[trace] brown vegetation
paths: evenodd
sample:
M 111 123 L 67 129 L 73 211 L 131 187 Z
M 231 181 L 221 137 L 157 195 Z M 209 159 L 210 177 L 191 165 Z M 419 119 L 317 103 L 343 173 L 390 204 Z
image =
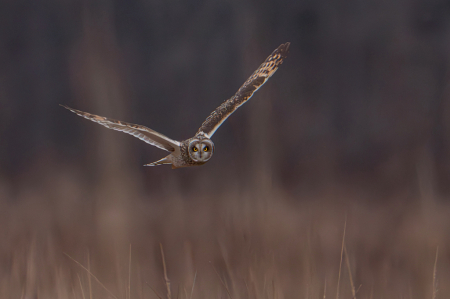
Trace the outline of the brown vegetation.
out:
M 20 188 L 21 192 L 16 202 L 1 201 L 0 298 L 92 298 L 148 298 L 167 297 L 166 283 L 170 280 L 171 298 L 339 298 L 352 298 L 354 292 L 358 298 L 446 298 L 450 293 L 450 288 L 445 282 L 450 279 L 448 247 L 450 205 L 417 199 L 393 199 L 388 203 L 367 203 L 363 197 L 338 195 L 319 198 L 302 198 L 302 201 L 276 190 L 263 196 L 233 191 L 218 195 L 213 193 L 169 194 L 130 197 L 121 203 L 111 203 L 104 199 L 95 202 L 66 177 L 62 176 L 52 181 L 54 187 L 50 194 L 33 189 L 43 187 Z M 167 281 L 161 255 L 160 244 L 164 247 Z M 98 194 L 109 193 L 99 189 Z M 343 238 L 345 221 L 345 243 Z

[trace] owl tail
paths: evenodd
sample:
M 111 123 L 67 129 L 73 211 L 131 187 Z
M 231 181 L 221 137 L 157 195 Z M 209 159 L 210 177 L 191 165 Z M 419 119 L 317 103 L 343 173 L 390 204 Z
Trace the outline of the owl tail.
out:
M 167 156 L 159 160 L 152 163 L 146 164 L 143 166 L 154 166 L 166 164 L 172 164 L 172 162 L 170 158 L 168 157 L 171 155 Z

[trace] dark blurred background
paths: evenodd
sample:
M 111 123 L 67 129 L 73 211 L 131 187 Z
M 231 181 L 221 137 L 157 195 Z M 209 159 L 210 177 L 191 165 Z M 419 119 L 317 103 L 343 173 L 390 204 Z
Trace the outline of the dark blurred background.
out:
M 95 184 L 104 171 L 125 170 L 150 192 L 159 189 L 163 180 L 187 181 L 186 188 L 194 186 L 199 177 L 215 188 L 224 188 L 232 180 L 243 186 L 255 184 L 269 174 L 272 182 L 296 192 L 321 188 L 327 184 L 356 184 L 361 188 L 390 193 L 417 185 L 417 169 L 429 168 L 440 194 L 448 194 L 450 167 L 447 154 L 449 142 L 448 73 L 450 37 L 450 3 L 443 1 L 412 1 L 394 2 L 362 1 L 329 3 L 324 1 L 219 1 L 215 2 L 193 1 L 42 1 L 33 3 L 4 0 L 1 4 L 0 54 L 1 132 L 1 174 L 8 184 L 17 184 L 27 173 L 35 175 L 71 167 L 91 178 L 90 182 Z M 288 40 L 292 43 L 289 57 L 276 74 L 252 100 L 229 119 L 213 138 L 218 148 L 214 159 L 203 168 L 171 171 L 167 167 L 143 168 L 142 164 L 159 159 L 164 153 L 128 136 L 111 132 L 72 115 L 57 105 L 64 104 L 92 113 L 145 125 L 178 140 L 192 136 L 209 113 L 223 101 L 231 96 L 273 49 Z
M 450 1 L 429 0 L 374 1 L 174 1 L 146 0 L 71 1 L 0 1 L 0 221 L 4 243 L 0 256 L 6 264 L 3 275 L 12 275 L 34 259 L 29 252 L 51 255 L 49 249 L 60 254 L 70 248 L 81 260 L 89 247 L 94 259 L 96 251 L 99 269 L 107 269 L 110 259 L 106 253 L 123 253 L 109 244 L 121 244 L 125 253 L 129 243 L 142 249 L 142 256 L 152 247 L 159 262 L 158 243 L 164 240 L 170 244 L 171 233 L 178 230 L 170 226 L 161 228 L 161 221 L 181 221 L 177 229 L 191 224 L 187 219 L 201 221 L 182 237 L 173 233 L 173 241 L 194 243 L 205 236 L 201 231 L 210 225 L 212 239 L 220 238 L 226 244 L 234 244 L 235 235 L 241 236 L 242 230 L 251 235 L 253 230 L 231 219 L 242 209 L 259 219 L 274 217 L 267 201 L 283 202 L 278 217 L 301 217 L 293 211 L 316 201 L 329 203 L 329 209 L 319 205 L 307 208 L 309 220 L 295 229 L 308 228 L 305 237 L 310 238 L 323 226 L 316 223 L 316 212 L 338 227 L 333 254 L 339 254 L 344 215 L 348 215 L 351 229 L 352 210 L 360 221 L 379 232 L 379 241 L 362 242 L 359 248 L 381 243 L 373 256 L 354 253 L 355 263 L 365 267 L 393 258 L 386 268 L 404 265 L 392 256 L 385 235 L 398 225 L 421 222 L 414 215 L 425 215 L 426 219 L 445 219 L 444 206 L 450 192 Z M 212 160 L 201 167 L 172 170 L 169 166 L 144 167 L 142 165 L 162 158 L 166 153 L 126 134 L 115 132 L 76 116 L 57 104 L 149 127 L 179 141 L 193 136 L 204 119 L 226 99 L 232 96 L 246 79 L 280 43 L 291 42 L 290 54 L 278 71 L 252 98 L 226 121 L 213 137 L 217 149 Z M 39 282 L 17 273 L 16 287 L 32 297 Z M 432 242 L 420 240 L 416 242 L 428 248 L 432 261 L 437 245 L 446 238 L 435 237 Z M 445 236 L 449 223 L 439 222 L 428 231 L 426 225 L 419 225 L 426 235 L 440 227 Z M 229 243 L 217 236 L 217 230 L 227 226 L 237 230 L 223 234 L 234 241 Z M 375 209 L 384 215 L 381 220 L 360 215 Z M 420 272 L 416 257 L 404 261 Z M 409 211 L 408 222 L 395 222 Z M 263 205 L 262 212 L 248 207 Z M 212 215 L 229 215 L 216 221 Z M 60 265 L 59 259 L 45 264 Z M 289 227 L 280 225 L 278 233 Z M 143 236 L 152 236 L 146 244 Z M 362 223 L 354 220 L 354 228 Z M 395 233 L 388 240 L 397 240 Z

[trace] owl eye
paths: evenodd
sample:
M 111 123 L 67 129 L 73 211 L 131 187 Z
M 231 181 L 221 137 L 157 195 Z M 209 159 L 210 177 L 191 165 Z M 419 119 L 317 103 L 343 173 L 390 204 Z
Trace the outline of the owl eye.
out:
M 193 147 L 192 151 L 193 150 L 195 152 L 199 151 L 198 150 L 198 148 L 197 147 Z
M 209 150 L 208 146 L 205 146 L 204 149 L 205 153 L 206 152 Z

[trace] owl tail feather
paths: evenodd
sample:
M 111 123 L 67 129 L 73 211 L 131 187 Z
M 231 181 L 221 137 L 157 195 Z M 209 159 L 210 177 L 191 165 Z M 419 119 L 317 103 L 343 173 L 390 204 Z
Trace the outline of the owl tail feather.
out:
M 159 160 L 152 163 L 146 164 L 143 166 L 156 166 L 166 164 L 172 164 L 172 162 L 170 158 L 168 157 L 171 155 L 167 156 Z

